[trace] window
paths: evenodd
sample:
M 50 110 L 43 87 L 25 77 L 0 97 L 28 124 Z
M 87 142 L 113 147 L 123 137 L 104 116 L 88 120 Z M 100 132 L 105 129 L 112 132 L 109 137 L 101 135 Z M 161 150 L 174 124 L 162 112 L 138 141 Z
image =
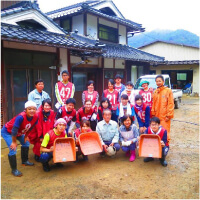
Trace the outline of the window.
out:
M 187 80 L 187 73 L 177 73 L 177 80 L 181 81 L 182 79 L 183 81 Z
M 114 43 L 118 43 L 118 30 L 114 28 L 102 25 L 99 25 L 99 29 L 98 31 L 99 35 L 99 39 L 102 40 L 104 40 L 109 41 Z
M 61 21 L 61 26 L 65 31 L 70 32 L 71 32 L 71 19 L 66 19 Z

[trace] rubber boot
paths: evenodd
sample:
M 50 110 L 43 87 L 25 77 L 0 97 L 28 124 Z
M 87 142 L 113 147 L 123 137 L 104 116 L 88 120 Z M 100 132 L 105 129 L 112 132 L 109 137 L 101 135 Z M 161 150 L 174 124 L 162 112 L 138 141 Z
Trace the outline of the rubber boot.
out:
M 23 147 L 22 145 L 21 149 L 21 153 L 22 165 L 27 166 L 32 166 L 35 164 L 28 161 L 28 157 L 29 147 Z
M 166 156 L 162 156 L 162 157 L 163 158 L 159 159 L 162 166 L 166 167 L 168 165 L 166 160 L 165 159 Z
M 43 168 L 43 169 L 45 172 L 49 172 L 50 171 L 50 167 L 48 162 L 44 162 L 43 164 L 42 162 Z
M 84 161 L 88 161 L 88 156 L 83 154 L 82 155 Z
M 134 161 L 136 157 L 135 150 L 131 150 L 130 153 L 130 157 L 129 161 L 132 162 Z
M 150 157 L 148 157 L 144 159 L 144 162 L 149 162 L 154 160 L 154 158 Z
M 127 156 L 125 157 L 129 157 L 130 155 L 130 151 L 128 150 L 125 155 Z
M 12 174 L 17 177 L 23 176 L 22 175 L 22 173 L 21 172 L 17 170 L 17 166 L 16 155 L 9 156 L 8 154 L 8 157 L 11 169 L 12 169 Z

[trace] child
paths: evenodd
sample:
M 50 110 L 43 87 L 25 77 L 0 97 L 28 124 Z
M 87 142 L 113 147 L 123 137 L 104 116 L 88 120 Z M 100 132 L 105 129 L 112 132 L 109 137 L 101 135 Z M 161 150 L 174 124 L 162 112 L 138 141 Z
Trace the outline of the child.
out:
M 121 119 L 124 115 L 130 115 L 132 118 L 134 122 L 135 117 L 134 119 L 135 113 L 134 106 L 133 106 L 129 103 L 128 96 L 129 95 L 123 94 L 121 97 L 121 102 L 118 106 L 117 109 L 116 114 L 118 117 L 120 121 Z
M 60 118 L 55 122 L 54 126 L 55 128 L 47 132 L 45 135 L 40 148 L 41 153 L 40 157 L 40 161 L 41 161 L 43 166 L 43 170 L 46 172 L 48 172 L 50 171 L 50 167 L 48 162 L 50 161 L 53 156 L 53 145 L 56 138 L 67 138 L 66 131 L 65 132 L 67 122 L 62 118 Z M 57 166 L 62 166 L 62 164 L 60 163 L 56 163 Z
M 111 110 L 112 111 L 110 102 L 108 98 L 103 97 L 100 103 L 100 106 L 98 108 L 97 118 L 98 122 L 103 120 L 103 115 L 102 114 L 104 109 L 108 109 L 107 108 Z
M 25 110 L 5 124 L 2 129 L 1 131 L 1 135 L 5 141 L 9 149 L 8 159 L 9 159 L 10 166 L 12 170 L 12 174 L 15 176 L 22 176 L 21 172 L 17 170 L 17 165 L 16 156 L 17 148 L 17 144 L 16 140 L 19 140 L 22 146 L 21 147 L 21 154 L 22 164 L 26 166 L 32 166 L 35 164 L 29 162 L 28 159 L 29 146 L 30 144 L 27 140 L 28 135 L 33 128 L 37 124 L 38 120 L 38 116 L 36 115 L 36 111 L 37 107 L 35 102 L 31 101 L 27 101 L 25 104 Z
M 83 157 L 83 160 L 88 160 L 88 156 L 87 156 L 83 154 L 82 153 L 80 147 L 78 140 L 79 135 L 83 133 L 93 132 L 92 131 L 92 129 L 90 127 L 90 121 L 84 119 L 81 123 L 81 127 L 79 130 L 79 128 L 75 130 L 74 135 L 74 139 L 75 137 L 76 144 L 78 147 L 78 151 L 76 155 L 76 162 L 78 162 L 78 155 L 82 154 Z
M 138 123 L 139 127 L 140 134 L 144 133 L 147 128 L 148 128 L 150 119 L 150 107 L 148 106 L 144 103 L 143 104 L 143 99 L 141 95 L 136 95 L 135 99 L 135 103 L 134 107 Z
M 128 115 L 124 115 L 122 118 L 122 124 L 119 129 L 120 136 L 120 140 L 122 144 L 122 147 L 121 147 L 124 152 L 126 152 L 126 156 L 128 157 L 129 155 L 130 157 L 129 161 L 131 162 L 134 161 L 136 156 L 135 151 L 136 147 L 136 143 L 138 140 L 139 136 L 137 127 L 134 123 L 133 125 L 133 120 L 132 116 Z
M 143 80 L 140 84 L 140 87 L 141 85 L 143 89 L 140 90 L 139 93 L 143 98 L 143 102 L 150 107 L 150 111 L 152 109 L 153 99 L 153 88 L 149 88 L 148 85 L 149 87 L 149 81 L 144 80 L 144 82 Z M 150 113 L 150 118 L 151 116 L 151 111 Z
M 128 98 L 131 105 L 134 105 L 135 103 L 135 99 L 134 86 L 132 82 L 130 81 L 129 80 L 126 84 L 126 88 L 121 94 L 121 95 L 126 94 L 128 95 Z
M 72 136 L 72 131 L 75 125 L 76 121 L 76 109 L 75 111 L 74 107 L 76 104 L 76 100 L 73 98 L 69 98 L 66 100 L 66 104 L 59 109 L 56 116 L 56 119 L 63 118 L 64 118 L 67 123 L 67 130 L 66 128 L 67 134 L 68 136 Z
M 165 159 L 168 153 L 169 149 L 169 145 L 167 139 L 167 130 L 165 129 L 161 126 L 160 125 L 160 119 L 156 117 L 153 117 L 150 121 L 150 128 L 149 126 L 147 130 L 146 128 L 145 134 L 155 134 L 160 136 L 162 149 L 162 158 L 159 159 L 161 164 L 165 167 L 167 166 L 167 161 Z M 151 157 L 148 157 L 144 159 L 144 163 L 145 162 L 153 161 L 155 159 Z

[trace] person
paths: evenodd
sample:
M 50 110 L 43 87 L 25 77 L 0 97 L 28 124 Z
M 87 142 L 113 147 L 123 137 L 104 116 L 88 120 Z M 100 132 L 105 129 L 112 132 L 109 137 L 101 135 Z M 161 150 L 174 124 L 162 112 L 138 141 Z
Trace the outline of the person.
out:
M 81 151 L 80 146 L 78 140 L 79 135 L 85 133 L 92 132 L 92 130 L 90 126 L 90 121 L 89 121 L 85 119 L 81 121 L 81 127 L 76 129 L 74 132 L 74 136 L 76 143 L 77 148 L 78 146 L 78 151 L 76 153 L 76 162 L 78 162 L 78 155 L 82 155 L 83 159 L 84 160 L 86 160 L 84 161 L 88 160 L 88 156 L 83 154 Z
M 150 107 L 143 102 L 143 97 L 140 95 L 136 95 L 135 98 L 135 103 L 134 107 L 138 123 L 139 127 L 139 130 L 140 134 L 144 133 L 147 128 L 149 127 L 150 117 Z
M 57 82 L 55 85 L 55 93 L 57 101 L 56 106 L 57 110 L 58 109 L 65 104 L 66 100 L 69 98 L 73 98 L 75 90 L 75 87 L 73 83 L 69 82 L 69 72 L 67 70 L 63 70 L 61 74 L 62 74 L 62 81 Z
M 161 125 L 167 130 L 168 140 L 168 144 L 170 140 L 170 126 L 171 122 L 170 121 L 174 116 L 174 103 L 172 90 L 169 88 L 164 86 L 164 78 L 162 75 L 158 75 L 155 79 L 157 87 L 158 88 L 154 91 L 153 98 L 152 111 L 152 116 L 158 117 L 160 120 Z
M 122 144 L 122 151 L 126 152 L 126 156 L 129 157 L 130 155 L 129 161 L 131 162 L 135 160 L 136 156 L 135 150 L 136 148 L 136 144 L 139 138 L 139 135 L 137 127 L 134 123 L 133 125 L 133 119 L 131 115 L 124 115 L 122 118 L 122 124 L 119 128 L 119 132 L 120 136 L 119 137 Z
M 76 112 L 75 108 L 74 108 L 76 104 L 76 100 L 74 98 L 70 98 L 66 100 L 66 102 L 65 106 L 62 106 L 58 111 L 56 117 L 56 119 L 63 118 L 64 118 L 67 123 L 67 127 L 66 131 L 68 136 L 72 136 L 72 134 L 76 121 Z
M 121 75 L 120 74 L 116 74 L 115 79 L 115 91 L 116 89 L 119 93 L 119 97 L 121 94 L 125 89 L 125 85 L 121 83 L 122 79 Z
M 135 103 L 135 99 L 134 86 L 132 82 L 130 81 L 129 80 L 126 84 L 126 88 L 125 89 L 121 94 L 121 95 L 125 94 L 128 95 L 128 98 L 131 105 L 134 105 Z
M 82 95 L 82 99 L 83 105 L 85 104 L 85 100 L 87 99 L 91 99 L 92 103 L 92 108 L 97 110 L 99 95 L 100 94 L 96 91 L 94 91 L 94 82 L 93 80 L 89 80 L 87 84 L 87 86 L 88 90 L 83 91 Z
M 35 82 L 35 88 L 37 89 L 35 89 L 28 94 L 28 100 L 31 101 L 35 102 L 37 107 L 37 109 L 42 105 L 42 101 L 46 99 L 50 99 L 50 97 L 48 93 L 44 91 L 43 92 L 44 86 L 44 81 L 41 79 L 37 80 Z
M 108 108 L 109 109 L 111 110 L 112 113 L 112 110 L 111 105 L 109 99 L 104 97 L 104 99 L 103 97 L 98 108 L 97 117 L 98 122 L 103 120 L 103 110 Z M 112 117 L 111 118 L 112 120 Z
M 1 131 L 1 135 L 5 141 L 9 149 L 8 157 L 11 169 L 12 169 L 12 174 L 17 177 L 22 176 L 22 173 L 18 170 L 17 169 L 17 162 L 16 158 L 17 148 L 17 144 L 16 140 L 19 140 L 22 146 L 21 147 L 21 154 L 22 164 L 25 166 L 32 166 L 35 164 L 28 161 L 28 155 L 30 142 L 27 139 L 29 133 L 36 124 L 37 124 L 38 120 L 38 116 L 36 115 L 36 111 L 37 107 L 35 102 L 31 101 L 27 101 L 25 104 L 25 110 L 16 116 L 4 125 Z
M 50 171 L 50 167 L 48 162 L 53 158 L 53 145 L 56 138 L 67 138 L 67 135 L 65 130 L 66 128 L 66 121 L 62 118 L 60 118 L 55 122 L 54 127 L 56 127 L 48 131 L 45 135 L 40 148 L 41 153 L 40 158 L 40 162 L 41 162 L 43 166 L 43 170 L 46 172 L 48 172 Z M 60 163 L 56 163 L 56 165 L 59 167 L 64 166 Z
M 116 90 L 115 89 L 114 83 L 113 79 L 109 79 L 108 82 L 108 89 L 104 90 L 102 96 L 103 99 L 104 97 L 108 98 L 112 107 L 112 111 L 114 112 L 112 112 L 113 120 L 117 122 L 118 121 L 116 113 L 118 102 L 119 104 L 119 92 Z
M 127 94 L 122 94 L 121 98 L 121 102 L 118 106 L 116 111 L 116 115 L 117 115 L 121 123 L 122 116 L 123 117 L 125 115 L 130 115 L 132 118 L 134 123 L 135 117 L 135 113 L 134 106 L 129 103 L 128 96 Z
M 140 85 L 143 89 L 140 90 L 139 93 L 143 98 L 143 102 L 150 107 L 150 111 L 152 109 L 153 99 L 153 88 L 149 88 L 149 81 L 145 80 L 141 81 Z M 150 118 L 151 116 L 151 111 L 150 113 Z
M 38 117 L 38 122 L 36 126 L 35 125 L 36 131 L 34 132 L 33 130 L 33 135 L 31 132 L 28 137 L 29 137 L 30 143 L 34 144 L 33 151 L 35 155 L 35 159 L 38 163 L 39 162 L 40 154 L 40 149 L 41 143 L 43 139 L 45 134 L 50 130 L 53 129 L 55 118 L 55 113 L 52 109 L 52 104 L 50 99 L 46 99 L 42 101 L 41 109 L 40 107 L 37 111 Z
M 167 165 L 167 161 L 165 159 L 168 153 L 169 149 L 169 144 L 167 140 L 167 130 L 163 127 L 160 125 L 160 119 L 156 117 L 152 117 L 150 121 L 150 125 L 147 130 L 146 128 L 145 134 L 155 134 L 160 136 L 162 149 L 162 158 L 159 159 L 161 164 L 166 167 Z M 155 159 L 151 157 L 148 157 L 144 159 L 144 163 L 145 162 L 153 161 Z
M 97 115 L 95 109 L 92 108 L 92 101 L 90 99 L 86 99 L 85 102 L 84 106 L 80 108 L 77 112 L 76 117 L 76 127 L 79 128 L 80 128 L 81 121 L 85 119 L 89 120 L 91 125 L 91 129 L 94 131 L 95 131 L 97 122 Z
M 103 147 L 103 151 L 101 154 L 103 157 L 107 151 L 107 148 L 110 146 L 114 146 L 117 152 L 118 151 L 120 150 L 119 137 L 118 125 L 116 121 L 111 120 L 111 110 L 109 109 L 105 109 L 103 112 L 103 120 L 97 123 L 96 130 L 97 133 L 99 134 L 101 143 Z

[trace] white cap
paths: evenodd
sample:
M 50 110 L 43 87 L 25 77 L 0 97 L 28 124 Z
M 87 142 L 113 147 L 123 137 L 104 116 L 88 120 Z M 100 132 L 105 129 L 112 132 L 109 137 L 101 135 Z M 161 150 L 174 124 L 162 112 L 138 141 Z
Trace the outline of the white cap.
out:
M 25 109 L 29 107 L 33 107 L 37 108 L 36 103 L 32 101 L 27 101 L 25 104 Z

